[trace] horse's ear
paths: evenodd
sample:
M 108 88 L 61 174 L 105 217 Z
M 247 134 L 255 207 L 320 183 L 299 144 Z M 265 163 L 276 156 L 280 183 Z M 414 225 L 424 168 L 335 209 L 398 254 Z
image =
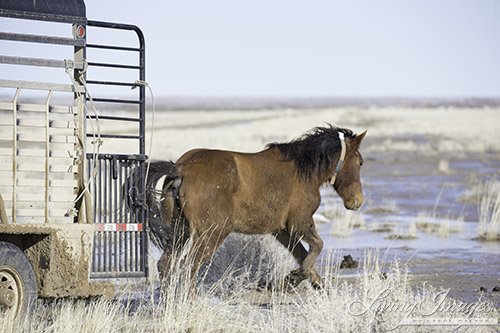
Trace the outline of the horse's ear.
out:
M 351 147 L 354 149 L 358 149 L 360 146 L 362 141 L 366 135 L 367 131 L 366 129 L 364 132 L 360 134 L 355 136 L 351 141 Z

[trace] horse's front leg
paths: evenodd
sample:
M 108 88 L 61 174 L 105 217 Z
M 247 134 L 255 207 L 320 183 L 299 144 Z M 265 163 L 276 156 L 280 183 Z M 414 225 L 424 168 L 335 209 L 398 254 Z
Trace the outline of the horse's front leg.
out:
M 310 277 L 313 279 L 316 277 L 320 279 L 314 281 L 313 286 L 322 285 L 322 281 L 319 277 L 313 266 L 323 247 L 323 242 L 316 230 L 312 217 L 307 222 L 300 225 L 295 225 L 294 227 L 296 231 L 293 234 L 295 239 L 303 239 L 309 246 L 309 253 L 305 249 L 299 252 L 307 253 L 300 263 L 299 261 L 300 267 L 296 270 L 292 271 L 286 278 L 286 282 L 295 287 L 304 280 Z
M 305 248 L 300 241 L 300 238 L 294 237 L 286 230 L 280 230 L 279 232 L 275 233 L 276 239 L 288 249 L 292 254 L 300 266 L 299 270 L 295 270 L 290 273 L 287 277 L 287 282 L 295 286 L 299 284 L 303 280 L 299 279 L 302 277 L 307 278 L 301 274 L 302 270 L 302 266 L 305 259 L 309 253 Z M 322 279 L 313 266 L 310 273 L 309 278 L 312 285 L 315 289 L 321 289 L 324 285 L 323 281 Z
M 313 219 L 311 217 L 308 230 L 304 233 L 303 238 L 304 241 L 309 244 L 309 253 L 306 258 L 305 258 L 301 268 L 307 276 L 310 276 L 313 269 L 313 266 L 323 247 L 323 241 L 317 232 L 315 226 Z

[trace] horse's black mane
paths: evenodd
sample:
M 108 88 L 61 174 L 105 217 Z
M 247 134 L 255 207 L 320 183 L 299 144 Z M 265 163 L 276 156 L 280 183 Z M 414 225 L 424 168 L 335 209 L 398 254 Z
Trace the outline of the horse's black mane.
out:
M 297 139 L 295 139 L 288 143 L 271 143 L 266 146 L 268 148 L 278 148 L 287 161 L 295 160 L 295 168 L 299 175 L 309 179 L 317 172 L 324 172 L 330 168 L 334 160 L 335 154 L 341 150 L 341 145 L 338 133 L 340 132 L 344 133 L 346 139 L 355 137 L 352 131 L 348 129 L 335 127 L 329 124 L 327 127 L 317 127 Z

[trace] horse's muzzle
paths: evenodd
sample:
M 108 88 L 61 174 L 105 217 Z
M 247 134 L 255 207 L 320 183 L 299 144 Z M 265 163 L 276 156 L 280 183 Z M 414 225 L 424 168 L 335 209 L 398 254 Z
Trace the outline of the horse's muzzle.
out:
M 354 198 L 347 201 L 344 201 L 344 205 L 346 209 L 351 210 L 358 210 L 361 206 L 363 202 L 363 197 L 359 198 Z

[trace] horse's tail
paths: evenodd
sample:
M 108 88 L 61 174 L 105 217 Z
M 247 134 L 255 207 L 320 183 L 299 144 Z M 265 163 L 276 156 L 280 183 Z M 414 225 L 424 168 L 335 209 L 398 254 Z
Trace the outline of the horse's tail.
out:
M 173 181 L 180 178 L 180 174 L 175 164 L 171 161 L 153 161 L 149 163 L 149 168 L 147 177 L 146 188 L 154 188 L 159 180 L 164 176 L 166 176 L 166 181 Z
M 148 232 L 153 243 L 164 251 L 172 249 L 174 243 L 177 238 L 177 232 L 174 221 L 167 220 L 168 215 L 161 203 L 169 195 L 173 195 L 177 199 L 181 178 L 180 174 L 174 163 L 170 161 L 152 161 L 146 168 L 147 177 L 145 185 L 145 206 L 148 210 L 149 215 L 148 224 Z M 129 209 L 135 209 L 139 205 L 144 208 L 144 203 L 136 198 L 135 191 L 130 191 L 130 189 L 137 189 L 136 184 L 140 176 L 141 168 L 137 168 L 132 171 L 123 187 L 125 203 Z M 165 176 L 165 184 L 170 184 L 166 191 L 157 191 L 155 188 L 159 180 Z M 176 205 L 178 200 L 174 200 Z M 130 193 L 124 193 L 128 190 Z
M 154 243 L 164 251 L 169 250 L 169 252 L 177 241 L 180 232 L 177 221 L 172 216 L 172 212 L 168 213 L 162 205 L 160 201 L 168 199 L 167 196 L 173 197 L 174 209 L 179 210 L 178 206 L 179 190 L 182 179 L 179 171 L 173 162 L 169 161 L 154 161 L 150 163 L 146 184 L 146 202 L 149 212 L 149 232 Z M 168 185 L 160 192 L 155 189 L 157 182 L 163 177 L 165 177 L 164 184 Z M 160 199 L 156 196 L 160 193 Z M 169 221 L 166 219 L 172 219 Z

